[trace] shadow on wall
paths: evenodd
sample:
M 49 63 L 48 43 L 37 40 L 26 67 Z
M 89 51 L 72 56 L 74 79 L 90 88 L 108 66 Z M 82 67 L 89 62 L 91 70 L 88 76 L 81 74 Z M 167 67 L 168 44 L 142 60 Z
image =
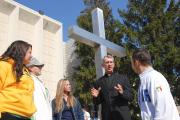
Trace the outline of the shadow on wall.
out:
M 75 86 L 75 82 L 73 80 L 72 82 L 74 71 L 75 73 L 75 68 L 79 66 L 81 64 L 81 60 L 77 58 L 77 56 L 75 52 L 74 52 L 76 48 L 75 41 L 76 40 L 71 39 L 67 41 L 65 47 L 65 62 L 66 66 L 65 64 L 66 67 L 64 73 L 65 71 L 65 75 L 64 77 L 70 80 L 72 84 L 73 88 Z

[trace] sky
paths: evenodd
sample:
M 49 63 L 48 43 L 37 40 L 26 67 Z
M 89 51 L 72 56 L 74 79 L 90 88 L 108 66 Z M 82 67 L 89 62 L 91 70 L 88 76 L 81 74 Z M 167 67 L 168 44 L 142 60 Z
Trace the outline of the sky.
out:
M 66 41 L 69 39 L 68 36 L 68 28 L 73 25 L 76 25 L 76 20 L 79 15 L 80 17 L 80 12 L 85 9 L 85 7 L 83 1 L 84 0 L 14 0 L 17 2 L 34 10 L 37 11 L 41 10 L 44 11 L 44 15 L 45 15 L 54 19 L 62 23 L 63 25 L 63 40 Z M 118 7 L 120 9 L 126 9 L 127 3 L 128 0 L 108 0 L 110 1 L 110 5 L 113 11 L 113 16 L 114 14 L 115 18 L 120 19 L 119 15 L 118 15 L 117 11 Z

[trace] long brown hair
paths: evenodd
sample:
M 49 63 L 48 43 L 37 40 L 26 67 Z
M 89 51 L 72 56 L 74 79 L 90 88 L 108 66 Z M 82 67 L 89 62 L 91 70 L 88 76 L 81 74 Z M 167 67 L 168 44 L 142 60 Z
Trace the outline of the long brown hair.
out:
M 23 74 L 23 66 L 24 68 L 23 61 L 25 56 L 27 51 L 28 51 L 29 48 L 32 48 L 32 45 L 26 42 L 21 40 L 16 40 L 18 41 L 14 41 L 1 56 L 0 60 L 8 61 L 6 60 L 11 59 L 13 59 L 15 64 L 13 66 L 13 72 L 15 73 L 16 77 L 16 81 L 19 82 L 20 80 L 20 78 Z
M 57 112 L 57 113 L 63 109 L 64 105 L 63 96 L 64 92 L 65 84 L 66 81 L 70 81 L 66 79 L 63 79 L 59 80 L 59 81 L 57 85 L 56 95 L 55 102 L 56 106 L 55 104 L 56 108 L 55 106 L 55 112 Z M 75 97 L 73 96 L 71 92 L 69 92 L 67 100 L 67 105 L 70 109 L 70 107 L 74 107 L 74 106 L 76 103 Z

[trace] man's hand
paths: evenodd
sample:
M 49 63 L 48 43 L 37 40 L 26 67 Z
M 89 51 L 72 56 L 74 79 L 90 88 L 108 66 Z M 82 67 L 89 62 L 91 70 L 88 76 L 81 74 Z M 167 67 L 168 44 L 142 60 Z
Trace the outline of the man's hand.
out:
M 99 93 L 101 89 L 99 86 L 98 90 L 93 87 L 91 90 L 91 95 L 94 97 L 98 97 Z
M 117 85 L 113 87 L 121 94 L 123 94 L 123 87 L 119 84 L 117 84 Z

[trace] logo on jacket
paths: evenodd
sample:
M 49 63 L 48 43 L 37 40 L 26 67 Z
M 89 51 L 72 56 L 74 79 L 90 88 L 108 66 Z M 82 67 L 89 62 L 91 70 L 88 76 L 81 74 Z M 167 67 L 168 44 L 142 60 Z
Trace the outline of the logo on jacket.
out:
M 142 101 L 145 102 L 146 101 L 147 102 L 151 102 L 151 99 L 147 89 L 145 89 L 144 91 L 143 89 L 142 96 Z
M 159 87 L 156 87 L 157 92 L 161 92 L 162 91 L 162 87 L 161 86 L 157 86 Z

